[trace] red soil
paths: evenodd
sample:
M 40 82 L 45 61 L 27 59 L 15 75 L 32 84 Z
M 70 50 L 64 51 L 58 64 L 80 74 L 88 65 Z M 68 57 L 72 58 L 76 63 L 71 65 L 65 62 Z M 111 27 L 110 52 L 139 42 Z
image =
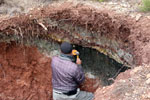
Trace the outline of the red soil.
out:
M 94 93 L 101 85 L 100 84 L 100 80 L 98 79 L 93 79 L 86 77 L 85 81 L 84 82 L 80 87 L 81 90 L 90 92 Z
M 51 96 L 52 98 L 51 91 L 51 74 L 50 59 L 49 59 L 41 54 L 36 48 L 32 47 L 28 47 L 20 45 L 14 43 L 8 44 L 4 43 L 0 43 L 0 65 L 1 63 L 0 70 L 0 100 L 50 100 Z

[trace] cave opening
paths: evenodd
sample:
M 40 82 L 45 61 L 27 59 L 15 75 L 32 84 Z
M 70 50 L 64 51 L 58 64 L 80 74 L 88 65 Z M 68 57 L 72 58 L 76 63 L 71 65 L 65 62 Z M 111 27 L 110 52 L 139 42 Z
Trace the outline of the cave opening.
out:
M 90 76 L 89 77 L 97 78 L 101 81 L 101 85 L 104 86 L 111 85 L 114 81 L 117 76 L 122 72 L 124 72 L 129 69 L 130 69 L 129 67 L 117 62 L 118 61 L 116 61 L 108 56 L 103 54 L 104 53 L 101 53 L 95 49 L 90 48 L 86 47 L 83 47 L 78 45 L 74 45 L 74 48 L 79 51 L 80 55 L 79 54 L 81 61 L 82 59 L 82 66 L 85 72 L 86 73 Z

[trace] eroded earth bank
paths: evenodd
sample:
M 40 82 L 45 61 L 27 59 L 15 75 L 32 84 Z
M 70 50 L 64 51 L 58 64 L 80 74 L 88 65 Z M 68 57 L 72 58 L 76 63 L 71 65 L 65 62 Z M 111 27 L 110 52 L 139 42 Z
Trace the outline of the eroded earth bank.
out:
M 52 96 L 51 91 L 52 91 L 51 80 L 51 70 L 50 63 L 51 57 L 60 53 L 59 48 L 61 41 L 67 41 L 73 44 L 75 48 L 79 50 L 81 54 L 80 56 L 83 61 L 83 67 L 85 70 L 86 76 L 87 78 L 84 84 L 81 86 L 82 90 L 90 91 L 95 93 L 95 100 L 150 100 L 150 91 L 149 87 L 150 81 L 149 69 L 150 57 L 150 52 L 149 54 L 150 47 L 149 43 L 150 37 L 150 19 L 143 18 L 138 21 L 125 15 L 121 15 L 109 10 L 104 9 L 100 7 L 94 7 L 94 6 L 77 2 L 59 2 L 36 8 L 25 14 L 13 15 L 14 16 L 1 15 L 0 20 L 0 90 L 0 100 L 51 100 Z

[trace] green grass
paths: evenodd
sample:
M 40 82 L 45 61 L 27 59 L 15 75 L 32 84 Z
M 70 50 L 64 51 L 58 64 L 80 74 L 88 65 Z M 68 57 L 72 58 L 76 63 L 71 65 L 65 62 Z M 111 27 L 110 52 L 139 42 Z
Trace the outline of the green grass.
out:
M 148 12 L 146 11 L 150 11 L 150 0 L 142 0 L 142 1 L 141 11 Z
M 100 2 L 104 2 L 104 0 L 97 0 Z

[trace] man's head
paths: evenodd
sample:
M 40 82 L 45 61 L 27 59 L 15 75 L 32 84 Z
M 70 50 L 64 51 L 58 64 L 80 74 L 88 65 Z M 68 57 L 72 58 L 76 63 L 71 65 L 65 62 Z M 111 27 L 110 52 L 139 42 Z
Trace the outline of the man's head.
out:
M 71 54 L 72 52 L 73 47 L 72 46 L 71 44 L 67 42 L 64 42 L 62 43 L 60 48 L 62 53 L 67 54 Z

